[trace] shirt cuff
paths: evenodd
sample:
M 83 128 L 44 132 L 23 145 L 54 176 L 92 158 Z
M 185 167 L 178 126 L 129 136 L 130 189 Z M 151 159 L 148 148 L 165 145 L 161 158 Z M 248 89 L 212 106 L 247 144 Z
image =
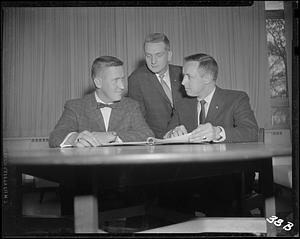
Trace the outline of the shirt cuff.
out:
M 115 140 L 115 142 L 120 143 L 124 142 L 119 138 L 119 137 L 118 135 Z
M 217 140 L 212 141 L 214 142 L 222 142 L 226 140 L 226 136 L 224 128 L 220 126 L 217 126 L 220 130 L 219 136 L 221 137 Z
M 78 136 L 78 133 L 76 132 L 72 132 L 68 134 L 60 145 L 61 148 L 72 147 L 74 146 L 74 143 Z

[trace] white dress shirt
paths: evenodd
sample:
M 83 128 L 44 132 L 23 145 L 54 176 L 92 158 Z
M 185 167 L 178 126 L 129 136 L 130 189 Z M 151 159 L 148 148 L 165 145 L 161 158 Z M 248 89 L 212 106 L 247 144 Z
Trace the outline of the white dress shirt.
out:
M 169 73 L 169 69 L 164 73 L 164 77 L 163 79 L 171 91 L 172 93 L 171 86 L 171 85 Z M 160 84 L 161 84 L 161 80 L 159 76 L 159 74 L 155 74 Z
M 100 108 L 100 110 L 102 114 L 105 126 L 106 131 L 107 133 L 109 122 L 110 117 L 112 108 L 108 107 L 103 107 L 105 108 Z M 96 93 L 95 91 L 95 96 L 97 103 L 100 103 L 107 104 L 101 100 Z M 108 105 L 111 104 L 113 103 L 108 103 Z
M 204 100 L 206 101 L 205 108 L 205 116 L 206 118 L 209 108 L 210 104 L 216 88 L 214 88 L 212 92 L 207 96 L 202 100 Z M 224 128 L 220 126 L 217 126 L 221 131 L 219 135 L 222 137 L 218 140 L 214 140 L 214 142 L 221 142 L 225 140 L 226 138 L 226 136 Z M 197 98 L 198 102 L 197 109 L 198 126 L 199 124 L 199 115 L 201 111 L 201 106 L 200 101 L 203 99 L 198 97 Z

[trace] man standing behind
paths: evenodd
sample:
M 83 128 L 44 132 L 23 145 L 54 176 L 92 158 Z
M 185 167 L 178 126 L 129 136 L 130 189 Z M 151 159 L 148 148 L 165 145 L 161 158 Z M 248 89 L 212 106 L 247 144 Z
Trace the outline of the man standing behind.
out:
M 154 133 L 156 138 L 162 138 L 168 130 L 177 126 L 183 122 L 187 125 L 188 129 L 191 122 L 191 111 L 189 108 L 190 103 L 197 100 L 187 96 L 183 86 L 181 85 L 182 79 L 182 67 L 169 64 L 172 58 L 172 52 L 170 49 L 170 43 L 166 35 L 162 33 L 152 33 L 147 36 L 144 43 L 144 50 L 146 65 L 144 65 L 135 70 L 128 78 L 128 96 L 136 100 L 140 103 L 141 109 L 146 121 Z
M 123 62 L 117 58 L 112 56 L 103 56 L 94 60 L 92 67 L 91 74 L 96 90 L 92 93 L 87 95 L 80 99 L 70 100 L 66 102 L 64 111 L 60 119 L 54 129 L 51 133 L 49 139 L 49 143 L 50 147 L 65 147 L 69 146 L 84 147 L 99 146 L 108 143 L 118 141 L 144 141 L 153 134 L 142 116 L 138 102 L 126 97 L 122 97 L 124 90 L 124 75 Z

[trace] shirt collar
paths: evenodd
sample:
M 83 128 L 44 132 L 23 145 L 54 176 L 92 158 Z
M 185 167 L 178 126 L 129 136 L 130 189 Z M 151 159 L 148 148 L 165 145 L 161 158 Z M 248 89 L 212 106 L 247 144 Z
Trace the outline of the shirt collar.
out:
M 101 100 L 97 94 L 95 90 L 95 98 L 97 103 L 109 104 L 113 104 L 111 103 L 106 103 Z
M 165 78 L 167 74 L 168 76 L 169 72 L 169 66 L 166 71 L 163 75 L 164 75 Z M 156 75 L 158 79 L 160 79 L 159 75 L 161 74 L 154 74 Z
M 207 105 L 209 105 L 211 101 L 213 96 L 216 89 L 216 88 L 215 86 L 211 93 L 204 98 L 205 102 L 206 100 Z M 197 96 L 197 100 L 200 101 L 203 99 L 198 97 Z

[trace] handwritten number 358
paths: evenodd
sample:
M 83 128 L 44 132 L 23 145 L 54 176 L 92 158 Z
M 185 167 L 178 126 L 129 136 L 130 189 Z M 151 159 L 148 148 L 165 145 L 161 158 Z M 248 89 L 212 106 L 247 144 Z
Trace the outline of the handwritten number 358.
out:
M 266 219 L 269 223 L 274 223 L 275 226 L 281 226 L 284 221 L 283 219 L 278 219 L 278 217 L 276 216 L 272 216 Z M 288 224 L 283 227 L 284 230 L 289 231 L 292 229 L 293 225 L 293 223 L 289 222 L 288 223 Z M 279 220 L 276 220 L 277 219 Z

